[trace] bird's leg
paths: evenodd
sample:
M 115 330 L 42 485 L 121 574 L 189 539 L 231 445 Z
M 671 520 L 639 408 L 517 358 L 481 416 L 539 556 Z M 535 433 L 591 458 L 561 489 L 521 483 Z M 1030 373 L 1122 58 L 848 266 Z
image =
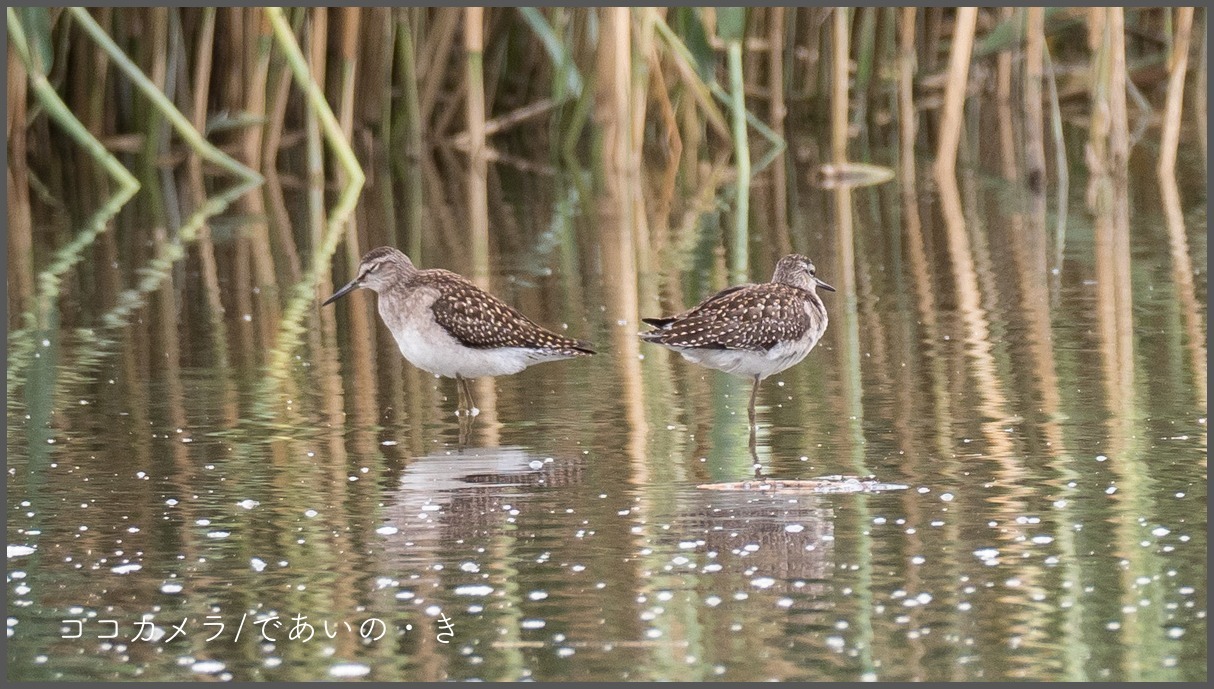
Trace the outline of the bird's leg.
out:
M 756 399 L 761 379 L 757 374 L 754 378 L 754 382 L 750 399 L 749 408 L 749 420 L 752 432 L 752 438 L 756 427 Z
M 752 460 L 752 464 L 756 479 L 762 479 L 762 468 L 757 453 L 757 429 L 752 425 L 750 429 L 749 442 L 749 448 Z
M 471 428 L 473 422 L 471 416 L 463 416 L 458 419 L 459 432 L 457 449 L 460 453 L 467 447 Z
M 470 416 L 475 416 L 478 410 L 476 409 L 470 385 L 470 381 L 464 377 L 462 381 L 464 388 L 464 395 L 468 405 L 467 411 Z
M 457 388 L 457 416 L 461 415 L 465 409 L 465 401 L 463 380 L 461 376 L 457 374 L 455 377 Z

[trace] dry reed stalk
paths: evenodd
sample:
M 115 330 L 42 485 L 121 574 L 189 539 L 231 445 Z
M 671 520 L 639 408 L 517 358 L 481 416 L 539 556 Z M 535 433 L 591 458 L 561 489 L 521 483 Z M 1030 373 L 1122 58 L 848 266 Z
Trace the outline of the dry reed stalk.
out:
M 242 56 L 247 48 L 246 37 L 244 33 L 245 22 L 241 16 L 242 7 L 228 7 L 221 15 L 220 27 L 226 27 L 227 31 L 219 38 L 216 47 L 218 55 L 217 61 L 226 67 L 217 73 L 220 82 L 216 91 L 222 105 L 229 112 L 239 112 L 244 104 L 241 95 L 243 91 L 242 86 L 245 82 L 245 60 Z
M 1095 177 L 1101 174 L 1107 165 L 1108 134 L 1109 130 L 1108 77 L 1110 70 L 1108 63 L 1108 41 L 1106 35 L 1106 8 L 1089 8 L 1088 13 L 1088 48 L 1092 52 L 1091 67 L 1091 82 L 1089 96 L 1089 139 L 1085 156 L 1089 168 Z M 1088 189 L 1088 205 L 1094 204 L 1092 187 Z
M 1160 175 L 1174 175 L 1181 122 L 1184 86 L 1188 63 L 1188 56 L 1194 12 L 1194 7 L 1180 7 L 1177 11 L 1173 58 L 1170 68 L 1165 109 L 1163 118 L 1158 169 Z
M 631 89 L 630 144 L 629 161 L 637 161 L 633 168 L 638 169 L 644 143 L 645 124 L 649 103 L 647 96 L 651 79 L 649 56 L 656 56 L 655 30 L 656 20 L 661 18 L 657 8 L 641 8 L 637 13 L 637 20 L 634 29 L 634 50 L 639 59 L 632 61 Z M 638 269 L 643 273 L 647 273 L 647 267 L 641 264 Z
M 847 7 L 837 7 L 833 10 L 831 102 L 832 161 L 837 164 L 847 163 L 848 124 L 848 96 L 850 24 Z
M 272 91 L 273 95 L 270 101 L 265 128 L 264 140 L 261 159 L 264 163 L 265 168 L 274 168 L 277 164 L 278 151 L 283 147 L 283 138 L 289 102 L 291 75 L 285 64 L 279 64 Z
M 769 111 L 770 123 L 775 130 L 783 136 L 784 130 L 784 121 L 787 114 L 787 108 L 785 104 L 784 71 L 784 60 L 786 25 L 785 18 L 785 7 L 772 7 L 771 11 L 768 34 L 769 48 L 768 64 L 769 68 Z
M 484 134 L 486 138 L 514 127 L 522 123 L 549 113 L 557 106 L 550 98 L 544 98 L 484 122 Z M 455 147 L 462 150 L 468 150 L 470 146 L 471 134 L 467 129 L 452 136 L 450 140 Z
M 1111 55 L 1111 67 L 1109 89 L 1109 115 L 1111 120 L 1110 139 L 1110 153 L 1115 173 L 1120 175 L 1125 174 L 1125 167 L 1128 162 L 1130 143 L 1127 102 L 1127 74 L 1125 40 L 1125 7 L 1113 7 L 1108 9 L 1108 24 L 1107 33 Z
M 381 86 L 361 91 L 368 97 L 362 104 L 363 118 L 368 121 L 378 120 L 379 127 L 378 138 L 383 141 L 391 141 L 391 124 L 395 38 L 396 25 L 392 18 L 392 7 L 371 8 L 364 16 L 364 29 L 370 38 L 364 58 L 363 78 Z M 368 166 L 368 173 L 372 175 L 377 166 Z
M 858 130 L 863 126 L 868 114 L 868 102 L 870 93 L 871 79 L 874 69 L 873 63 L 875 55 L 878 8 L 870 7 L 857 8 L 860 14 L 857 32 L 858 38 L 855 50 L 856 70 L 852 101 L 852 126 Z
M 914 143 L 917 124 L 914 97 L 914 77 L 916 62 L 916 44 L 915 40 L 917 9 L 912 7 L 900 8 L 900 25 L 898 29 L 899 56 L 898 63 L 898 93 L 899 137 L 900 145 L 899 154 L 903 183 L 913 187 L 915 178 Z
M 666 86 L 658 55 L 656 51 L 650 55 L 651 85 L 652 98 L 657 104 L 665 132 L 664 148 L 666 164 L 657 187 L 657 201 L 652 204 L 655 229 L 653 252 L 659 255 L 665 255 L 666 248 L 670 241 L 670 217 L 682 153 L 682 143 L 679 135 L 677 115 L 666 91 Z
M 284 145 L 283 140 L 290 100 L 290 89 L 292 77 L 289 67 L 283 59 L 276 61 L 268 109 L 267 118 L 264 128 L 262 155 L 263 166 L 269 173 L 277 164 L 278 152 Z M 298 18 L 306 18 L 306 10 L 301 8 L 296 10 Z M 301 137 L 307 137 L 301 132 Z
M 339 10 L 340 34 L 338 53 L 339 59 L 338 66 L 340 74 L 339 95 L 336 114 L 341 131 L 347 141 L 352 141 L 354 128 L 355 92 L 358 64 L 358 48 L 361 10 L 357 7 L 344 7 Z M 360 240 L 358 229 L 360 225 L 356 222 L 352 214 L 343 230 L 347 265 L 352 274 L 357 270 L 364 244 Z M 368 337 L 374 337 L 373 328 L 366 320 L 366 310 L 356 308 L 351 311 L 352 329 L 355 333 L 366 332 Z M 344 186 L 347 182 L 345 174 L 339 169 L 336 176 L 339 184 Z
M 1059 271 L 1051 273 L 1056 281 L 1056 286 L 1060 285 L 1060 269 L 1062 264 L 1069 207 L 1069 172 L 1060 105 L 1059 101 L 1056 76 L 1048 46 L 1043 45 L 1043 50 L 1048 79 L 1047 83 L 1050 101 L 1051 127 L 1054 143 L 1057 194 L 1055 259 L 1054 266 Z M 1053 298 L 1057 297 L 1059 290 L 1055 289 L 1052 293 Z
M 319 117 L 313 108 L 305 108 L 306 157 L 307 163 L 309 226 L 311 230 L 311 247 L 314 251 L 320 246 L 326 224 L 324 191 L 325 183 L 324 155 Z M 307 34 L 308 62 L 311 80 L 323 87 L 326 69 L 328 10 L 324 7 L 311 8 L 311 19 Z M 320 277 L 322 287 L 327 287 L 328 273 L 322 270 Z M 327 310 L 321 314 L 333 314 Z
M 996 96 L 996 106 L 998 113 L 998 124 L 1000 143 L 1000 161 L 1004 178 L 1010 180 L 1015 179 L 1017 175 L 1016 137 L 1013 128 L 1013 120 L 1011 107 L 1012 91 L 1012 63 L 1013 49 L 1009 48 L 999 52 L 997 57 Z M 1004 7 L 999 10 L 1001 22 L 1006 22 L 1014 16 L 1015 10 L 1009 7 Z
M 244 108 L 245 112 L 255 118 L 264 120 L 266 114 L 268 74 L 269 70 L 271 33 L 269 24 L 263 12 L 256 8 L 244 8 L 243 13 L 248 25 L 246 36 L 252 38 L 245 47 L 249 80 L 244 86 L 246 98 Z M 246 164 L 255 169 L 262 169 L 264 126 L 251 126 L 243 128 L 243 148 Z
M 397 71 L 403 92 L 403 106 L 400 110 L 400 117 L 404 118 L 404 127 L 394 126 L 394 132 L 404 131 L 406 155 L 412 157 L 420 154 L 422 137 L 421 133 L 419 97 L 412 23 L 410 19 L 411 8 L 398 8 L 396 38 Z
M 1208 96 L 1207 87 L 1207 41 L 1208 37 L 1207 14 L 1203 12 L 1203 20 L 1199 34 L 1201 38 L 1201 53 L 1194 96 L 1194 105 L 1193 110 L 1201 148 L 1203 164 L 1207 161 L 1207 100 Z
M 195 129 L 203 131 L 205 127 L 213 61 L 216 18 L 216 7 L 203 8 L 200 28 L 196 45 L 191 122 Z M 198 228 L 197 245 L 204 289 L 210 310 L 211 324 L 223 333 L 223 307 L 217 263 L 209 223 L 203 221 Z M 200 206 L 206 197 L 201 160 L 192 156 L 187 167 L 189 180 L 188 187 L 195 205 Z M 221 368 L 225 371 L 228 357 L 226 342 L 216 339 L 217 359 L 226 365 Z
M 731 282 L 741 282 L 749 279 L 749 208 L 750 188 L 752 180 L 744 89 L 742 45 L 744 34 L 746 8 L 720 8 L 717 13 L 718 29 L 726 44 L 730 89 L 729 93 L 736 179 L 735 221 L 730 234 L 730 271 Z
M 1206 376 L 1207 365 L 1206 338 L 1201 316 L 1205 308 L 1198 300 L 1190 249 L 1188 243 L 1180 197 L 1173 168 L 1160 169 L 1160 188 L 1169 242 L 1176 293 L 1187 337 L 1195 380 L 1194 390 L 1198 391 L 1200 408 L 1205 409 L 1207 403 Z M 1183 58 L 1185 46 L 1180 39 L 1181 34 L 1191 28 L 1192 8 L 1181 8 L 1189 10 L 1189 27 L 1185 26 L 1186 19 L 1181 11 L 1177 18 L 1177 36 L 1175 56 L 1179 62 Z
M 785 101 L 785 63 L 786 9 L 782 7 L 773 7 L 770 14 L 768 35 L 770 48 L 768 59 L 769 65 L 770 122 L 774 131 L 782 140 L 786 139 L 785 121 L 787 113 Z M 791 253 L 792 249 L 789 235 L 788 200 L 786 156 L 782 155 L 774 162 L 772 170 L 773 206 L 778 251 L 782 255 Z
M 245 24 L 243 34 L 248 42 L 242 46 L 247 82 L 242 83 L 244 98 L 243 109 L 253 117 L 264 120 L 271 37 L 269 22 L 264 13 L 258 8 L 233 9 L 237 19 Z M 265 200 L 260 190 L 241 197 L 240 201 L 245 213 L 255 219 L 248 225 L 250 232 L 238 241 L 250 240 L 253 244 L 253 250 L 250 254 L 255 273 L 256 284 L 260 288 L 277 286 L 277 277 L 273 261 L 275 254 L 271 249 L 268 224 L 265 219 Z M 263 126 L 244 127 L 241 146 L 245 164 L 254 169 L 262 169 Z M 277 311 L 277 299 L 262 300 L 263 305 L 273 311 Z M 258 325 L 268 329 L 270 317 L 259 319 Z
M 631 105 L 632 109 L 630 139 L 631 147 L 629 171 L 636 178 L 640 178 L 641 158 L 645 144 L 645 123 L 648 110 L 648 100 L 646 96 L 652 81 L 651 64 L 660 72 L 656 36 L 658 19 L 664 19 L 663 10 L 647 6 L 638 12 L 634 43 L 637 58 L 632 63 L 631 86 Z M 645 275 L 651 274 L 653 270 L 651 246 L 653 242 L 643 194 L 636 194 L 632 224 L 635 229 L 636 272 Z M 656 304 L 658 299 L 654 297 L 652 301 L 645 302 Z
M 631 105 L 631 48 L 632 44 L 630 10 L 626 8 L 603 8 L 597 58 L 598 84 L 598 95 L 595 116 L 602 128 L 604 161 L 609 170 L 622 170 L 629 166 L 629 153 L 632 149 L 630 138 L 631 128 L 625 125 L 630 121 Z M 609 174 L 608 181 L 618 178 Z
M 429 33 L 430 38 L 418 55 L 417 72 L 423 81 L 419 98 L 418 120 L 419 126 L 424 130 L 430 121 L 437 99 L 439 88 L 445 79 L 447 60 L 458 28 L 461 14 L 459 8 L 441 8 L 436 10 L 436 17 Z
M 302 265 L 296 246 L 296 241 L 292 233 L 292 226 L 286 203 L 280 178 L 275 165 L 271 163 L 265 167 L 266 184 L 264 189 L 270 228 L 273 232 L 277 248 L 274 253 L 281 256 L 286 265 L 284 273 L 284 282 L 288 284 L 298 283 L 302 278 Z
M 6 177 L 9 227 L 7 234 L 8 264 L 11 271 L 7 285 L 9 289 L 8 322 L 11 328 L 15 326 L 14 314 L 25 312 L 31 304 L 34 293 L 34 277 L 32 223 L 28 178 L 27 121 L 28 82 L 26 73 L 19 60 L 14 47 L 10 45 L 7 55 L 7 97 L 8 107 L 6 124 L 9 146 L 9 163 Z
M 1026 153 L 1027 179 L 1029 187 L 1036 194 L 1044 191 L 1045 158 L 1044 139 L 1043 86 L 1044 33 L 1044 7 L 1029 7 L 1026 11 L 1026 28 L 1024 104 L 1025 128 L 1024 132 Z
M 193 105 L 191 121 L 195 129 L 202 131 L 206 123 L 207 104 L 210 94 L 210 81 L 211 77 L 216 17 L 216 11 L 215 7 L 203 8 L 202 23 L 196 43 L 195 68 L 194 72 Z
M 149 77 L 159 92 L 165 93 L 168 70 L 167 60 L 168 26 L 168 9 L 164 7 L 153 7 L 148 12 L 148 17 L 151 27 L 150 45 L 152 56 Z M 155 154 L 160 137 L 154 135 L 153 129 L 158 129 L 162 118 L 156 117 L 154 109 L 149 109 L 150 118 L 147 127 L 148 136 L 146 142 L 149 147 L 149 153 Z
M 952 176 L 955 172 L 957 153 L 961 135 L 963 111 L 968 81 L 969 67 L 977 21 L 977 7 L 962 7 L 957 10 L 943 106 L 943 118 L 940 125 L 935 170 L 938 176 Z
M 105 106 L 109 60 L 108 54 L 103 50 L 91 51 L 90 59 L 94 62 L 89 70 L 81 70 L 81 77 L 89 85 L 81 91 L 88 93 L 88 108 L 81 118 L 90 130 L 98 134 L 108 130 L 112 131 L 112 127 L 106 127 L 107 116 L 112 116 L 112 112 L 107 113 Z M 99 8 L 98 13 L 98 23 L 103 26 L 109 25 L 114 8 Z
M 342 7 L 339 15 L 341 28 L 338 54 L 340 76 L 337 115 L 340 128 L 347 141 L 351 141 L 353 137 L 355 105 L 355 91 L 357 75 L 359 34 L 361 10 L 357 7 Z M 340 185 L 346 183 L 345 176 L 339 169 L 337 177 Z
M 698 110 L 696 104 L 689 99 L 681 99 L 678 104 L 678 110 L 681 121 L 680 134 L 683 144 L 683 159 L 682 166 L 685 171 L 685 183 L 692 188 L 700 188 L 700 178 L 699 153 L 705 137 L 703 122 L 697 115 Z
M 489 241 L 487 172 L 485 118 L 485 101 L 483 71 L 484 32 L 484 8 L 470 7 L 464 9 L 464 46 L 466 54 L 466 99 L 465 110 L 469 135 L 469 153 L 470 161 L 467 186 L 472 268 L 473 279 L 483 288 L 489 287 L 488 249 Z

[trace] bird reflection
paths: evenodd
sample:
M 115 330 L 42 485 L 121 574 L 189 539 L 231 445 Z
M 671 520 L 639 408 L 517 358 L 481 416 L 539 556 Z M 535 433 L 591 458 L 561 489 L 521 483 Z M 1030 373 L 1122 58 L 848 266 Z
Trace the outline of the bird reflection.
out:
M 411 460 L 402 473 L 391 503 L 384 508 L 386 523 L 408 537 L 391 536 L 388 540 L 388 551 L 403 549 L 418 555 L 416 548 L 434 547 L 446 542 L 499 530 L 509 514 L 502 508 L 528 488 L 573 486 L 583 481 L 583 464 L 581 460 L 538 455 L 519 447 L 464 448 L 445 450 Z
M 821 582 L 829 578 L 834 568 L 834 514 L 828 497 L 809 493 L 770 491 L 700 491 L 693 492 L 680 506 L 673 525 L 663 536 L 684 543 L 695 542 L 694 552 L 709 557 L 722 568 L 717 576 L 771 577 L 776 580 L 774 590 L 791 589 L 798 581 L 803 583 L 798 588 L 802 593 L 813 590 L 815 582 Z

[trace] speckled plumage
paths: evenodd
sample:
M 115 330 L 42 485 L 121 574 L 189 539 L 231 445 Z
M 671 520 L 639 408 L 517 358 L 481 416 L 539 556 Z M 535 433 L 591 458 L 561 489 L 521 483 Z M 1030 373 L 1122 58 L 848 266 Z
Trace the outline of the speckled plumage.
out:
M 692 309 L 671 317 L 643 320 L 659 329 L 642 334 L 645 340 L 673 347 L 759 351 L 767 351 L 781 343 L 798 340 L 810 333 L 824 331 L 827 319 L 825 308 L 819 298 L 799 288 L 779 283 L 763 283 L 731 287 L 711 297 Z
M 427 287 L 435 289 L 438 294 L 430 307 L 436 322 L 464 346 L 477 349 L 512 347 L 528 348 L 575 356 L 594 353 L 587 343 L 551 332 L 538 325 L 518 311 L 459 275 L 445 270 L 421 270 L 409 284 L 411 288 Z
M 458 274 L 440 269 L 418 270 L 402 252 L 390 247 L 379 247 L 368 252 L 360 262 L 358 276 L 328 299 L 325 305 L 362 286 L 378 293 L 378 312 L 396 341 L 403 356 L 415 366 L 434 374 L 459 380 L 516 373 L 533 364 L 595 354 L 587 343 L 551 332 Z M 470 394 L 465 385 L 461 387 L 461 394 Z
M 825 306 L 816 291 L 820 287 L 834 292 L 834 288 L 817 278 L 812 262 L 804 256 L 793 254 L 784 257 L 778 263 L 771 282 L 733 286 L 706 299 L 694 308 L 669 317 L 642 319 L 656 329 L 639 334 L 643 340 L 668 347 L 695 364 L 754 379 L 751 402 L 752 426 L 754 417 L 754 396 L 762 379 L 791 367 L 806 357 L 825 332 L 828 321 Z

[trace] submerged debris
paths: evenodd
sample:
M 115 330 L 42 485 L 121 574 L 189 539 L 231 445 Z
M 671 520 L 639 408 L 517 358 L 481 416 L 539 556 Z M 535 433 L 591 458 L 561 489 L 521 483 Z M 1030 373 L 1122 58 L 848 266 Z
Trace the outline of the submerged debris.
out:
M 768 491 L 805 491 L 817 493 L 842 493 L 875 492 L 907 489 L 908 485 L 880 482 L 871 476 L 862 478 L 853 476 L 832 475 L 803 480 L 789 480 L 769 478 L 759 478 L 742 481 L 698 485 L 699 489 L 714 490 Z

